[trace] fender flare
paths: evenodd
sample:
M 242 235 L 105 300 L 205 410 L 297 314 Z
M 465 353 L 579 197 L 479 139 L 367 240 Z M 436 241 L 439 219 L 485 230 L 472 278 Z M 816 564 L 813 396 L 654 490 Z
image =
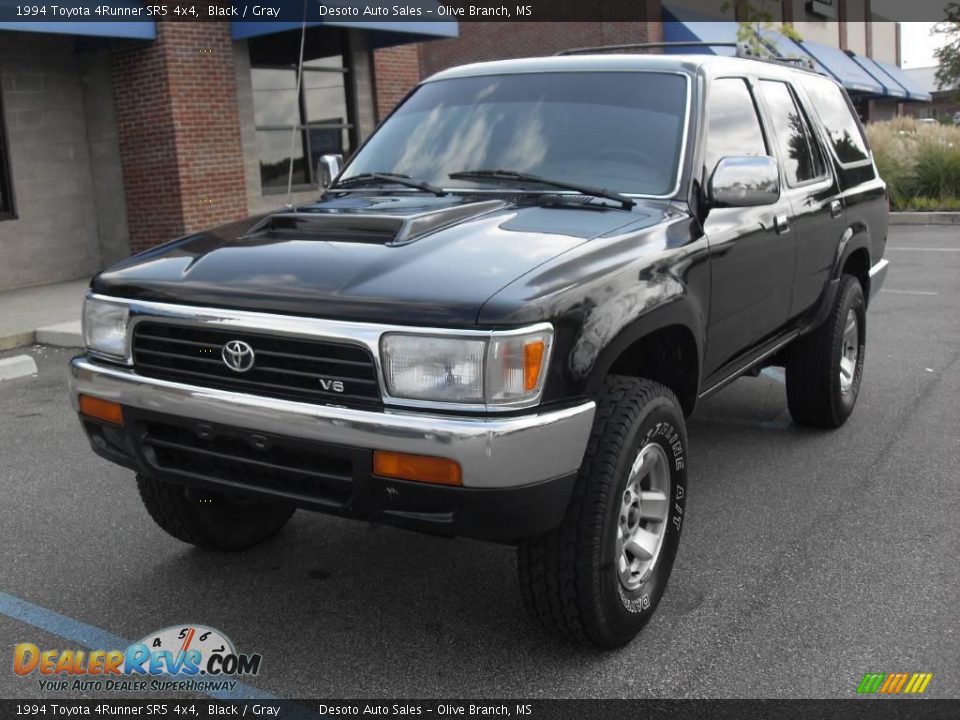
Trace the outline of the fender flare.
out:
M 826 286 L 815 311 L 804 326 L 803 331 L 808 332 L 814 330 L 825 322 L 831 311 L 838 290 L 840 277 L 844 266 L 853 253 L 863 249 L 867 254 L 869 268 L 871 252 L 871 237 L 866 226 L 859 224 L 847 228 L 842 234 L 832 269 Z M 869 288 L 864 286 L 864 291 L 869 298 Z
M 832 280 L 838 279 L 846 262 L 854 252 L 861 249 L 865 250 L 868 256 L 868 268 L 872 257 L 872 242 L 869 230 L 865 225 L 858 223 L 847 228 L 841 236 L 833 268 L 830 276 Z
M 632 345 L 643 338 L 659 330 L 673 326 L 680 326 L 689 331 L 696 345 L 696 389 L 691 402 L 695 403 L 702 377 L 703 357 L 705 342 L 704 330 L 705 320 L 703 313 L 689 295 L 677 295 L 647 310 L 624 327 L 597 354 L 588 374 L 585 389 L 588 394 L 592 394 L 601 384 L 619 357 Z

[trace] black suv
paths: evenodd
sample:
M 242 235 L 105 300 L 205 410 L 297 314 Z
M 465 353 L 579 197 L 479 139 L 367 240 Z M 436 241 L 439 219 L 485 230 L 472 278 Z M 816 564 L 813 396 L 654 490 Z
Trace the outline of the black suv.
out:
M 610 648 L 628 642 L 652 615 L 666 587 L 685 517 L 687 458 L 685 420 L 701 398 L 766 365 L 785 365 L 788 408 L 797 424 L 838 428 L 854 409 L 863 370 L 867 306 L 885 278 L 888 201 L 861 127 L 841 86 L 819 74 L 774 62 L 711 56 L 662 56 L 594 53 L 468 65 L 441 72 L 418 85 L 340 172 L 337 157 L 321 160 L 335 178 L 316 203 L 186 236 L 131 258 L 95 276 L 84 308 L 86 353 L 72 360 L 72 396 L 95 452 L 136 472 L 139 493 L 156 524 L 182 541 L 217 550 L 241 550 L 276 534 L 298 507 L 430 532 L 515 543 L 523 598 L 539 622 L 576 640 Z

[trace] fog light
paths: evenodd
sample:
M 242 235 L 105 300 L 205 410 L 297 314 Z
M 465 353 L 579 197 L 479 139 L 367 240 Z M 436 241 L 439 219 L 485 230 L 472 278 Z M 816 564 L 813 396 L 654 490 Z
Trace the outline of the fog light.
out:
M 79 395 L 79 406 L 81 414 L 113 424 L 119 425 L 123 425 L 123 417 L 122 406 L 117 403 L 99 398 L 85 395 Z
M 374 451 L 373 470 L 374 474 L 385 477 L 438 484 L 462 486 L 461 468 L 457 462 L 447 459 L 435 457 L 382 451 Z

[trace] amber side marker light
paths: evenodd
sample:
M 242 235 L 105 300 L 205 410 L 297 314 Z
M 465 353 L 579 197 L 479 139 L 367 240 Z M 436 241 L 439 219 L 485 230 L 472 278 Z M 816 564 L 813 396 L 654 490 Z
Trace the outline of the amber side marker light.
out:
M 543 340 L 535 340 L 525 344 L 523 348 L 524 380 L 524 390 L 528 392 L 536 388 L 541 370 L 545 349 L 545 344 Z
M 443 458 L 383 451 L 374 451 L 373 470 L 374 474 L 384 477 L 438 484 L 458 486 L 462 485 L 461 468 L 457 462 Z
M 123 425 L 123 417 L 122 406 L 117 403 L 94 397 L 85 395 L 79 395 L 79 404 L 80 412 L 85 415 L 90 417 L 114 424 Z

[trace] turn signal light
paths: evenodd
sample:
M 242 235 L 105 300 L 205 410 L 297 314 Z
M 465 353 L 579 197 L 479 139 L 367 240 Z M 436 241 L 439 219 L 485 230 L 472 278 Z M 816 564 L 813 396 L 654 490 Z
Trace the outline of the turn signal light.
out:
M 528 392 L 533 391 L 537 386 L 542 365 L 545 348 L 545 341 L 538 339 L 525 344 L 523 348 L 524 382 L 524 390 Z
M 94 418 L 110 423 L 119 425 L 123 425 L 123 417 L 122 406 L 117 403 L 99 398 L 85 395 L 79 395 L 79 404 L 80 412 L 85 415 Z
M 374 474 L 384 477 L 439 484 L 458 486 L 462 485 L 461 468 L 457 462 L 447 459 L 428 456 L 382 451 L 374 451 L 373 468 Z

